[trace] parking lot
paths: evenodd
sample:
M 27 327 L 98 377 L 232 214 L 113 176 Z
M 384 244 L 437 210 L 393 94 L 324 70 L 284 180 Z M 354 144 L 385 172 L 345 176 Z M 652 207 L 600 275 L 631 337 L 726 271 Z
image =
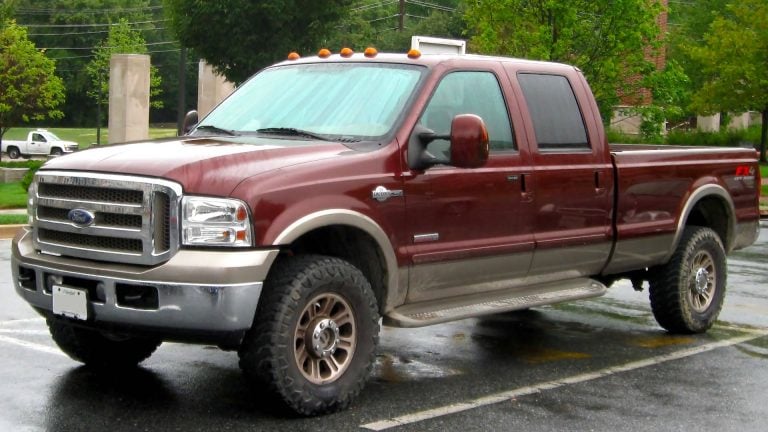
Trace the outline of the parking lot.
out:
M 210 347 L 166 343 L 136 371 L 97 375 L 62 354 L 48 336 L 44 321 L 14 294 L 10 278 L 10 240 L 0 240 L 0 430 L 35 431 L 107 430 L 114 431 L 388 430 L 409 431 L 566 430 L 765 430 L 768 372 L 768 232 L 764 229 L 757 244 L 730 257 L 728 294 L 720 322 L 706 335 L 672 336 L 662 331 L 652 318 L 646 292 L 635 293 L 628 282 L 618 283 L 602 298 L 415 329 L 383 328 L 375 373 L 359 398 L 348 411 L 317 418 L 291 418 L 273 411 L 257 389 L 247 387 L 237 365 L 237 354 Z

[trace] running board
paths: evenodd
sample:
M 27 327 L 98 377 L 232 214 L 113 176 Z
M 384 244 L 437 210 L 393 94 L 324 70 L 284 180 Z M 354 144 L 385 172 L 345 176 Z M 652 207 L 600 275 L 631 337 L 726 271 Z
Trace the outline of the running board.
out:
M 601 296 L 606 293 L 607 287 L 593 279 L 585 278 L 570 280 L 492 292 L 451 298 L 430 302 L 423 302 L 405 305 L 395 309 L 384 317 L 384 324 L 396 327 L 418 327 L 483 315 L 516 310 L 574 300 Z

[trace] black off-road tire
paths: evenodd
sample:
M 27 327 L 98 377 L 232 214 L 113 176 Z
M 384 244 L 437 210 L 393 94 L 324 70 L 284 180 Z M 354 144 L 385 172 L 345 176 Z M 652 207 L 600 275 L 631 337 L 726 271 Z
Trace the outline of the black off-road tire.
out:
M 74 326 L 62 320 L 50 317 L 47 322 L 52 337 L 61 350 L 75 360 L 83 363 L 87 366 L 97 369 L 128 368 L 134 367 L 147 358 L 159 347 L 161 341 L 154 339 L 130 338 L 110 338 L 97 331 Z
M 8 147 L 7 152 L 10 159 L 18 159 L 21 155 L 20 150 L 16 147 Z
M 720 238 L 711 228 L 691 226 L 685 228 L 681 239 L 670 261 L 666 264 L 652 269 L 650 281 L 650 300 L 653 313 L 658 323 L 669 332 L 683 334 L 702 333 L 708 330 L 715 322 L 723 305 L 726 289 L 727 272 L 725 251 Z
M 257 391 L 267 390 L 281 401 L 278 406 L 306 416 L 326 414 L 345 409 L 360 392 L 371 373 L 379 336 L 379 317 L 376 299 L 369 283 L 362 273 L 349 262 L 336 258 L 317 255 L 301 255 L 280 260 L 269 273 L 251 330 L 246 335 L 239 351 L 240 366 Z M 334 361 L 343 366 L 334 371 L 328 368 Z

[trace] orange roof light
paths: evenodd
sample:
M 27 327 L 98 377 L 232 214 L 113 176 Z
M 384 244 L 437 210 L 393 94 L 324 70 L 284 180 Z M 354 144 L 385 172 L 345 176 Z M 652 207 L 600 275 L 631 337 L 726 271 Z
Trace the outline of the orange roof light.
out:
M 342 48 L 340 52 L 341 57 L 347 58 L 351 57 L 354 53 L 355 52 L 351 49 L 347 47 L 343 48 Z
M 292 61 L 294 60 L 298 60 L 300 57 L 300 55 L 296 52 L 292 52 L 288 54 L 287 59 Z
M 365 57 L 370 58 L 371 58 L 375 57 L 378 53 L 378 52 L 375 48 L 371 47 L 367 47 L 364 52 Z
M 318 57 L 323 58 L 327 58 L 331 56 L 331 51 L 325 48 L 321 49 L 320 49 L 318 53 Z
M 421 55 L 421 53 L 419 50 L 415 49 L 410 49 L 407 54 L 408 58 L 414 59 L 418 59 Z

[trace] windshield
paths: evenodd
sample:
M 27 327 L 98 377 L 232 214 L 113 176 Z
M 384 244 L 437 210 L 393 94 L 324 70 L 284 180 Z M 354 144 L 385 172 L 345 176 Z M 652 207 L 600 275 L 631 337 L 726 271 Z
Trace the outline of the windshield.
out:
M 394 126 L 422 74 L 423 68 L 407 65 L 344 63 L 326 63 L 322 64 L 300 64 L 273 68 L 262 71 L 244 84 L 201 122 L 197 127 L 200 133 L 210 133 L 216 131 L 226 131 L 235 134 L 254 133 L 348 140 L 370 140 L 387 135 Z

